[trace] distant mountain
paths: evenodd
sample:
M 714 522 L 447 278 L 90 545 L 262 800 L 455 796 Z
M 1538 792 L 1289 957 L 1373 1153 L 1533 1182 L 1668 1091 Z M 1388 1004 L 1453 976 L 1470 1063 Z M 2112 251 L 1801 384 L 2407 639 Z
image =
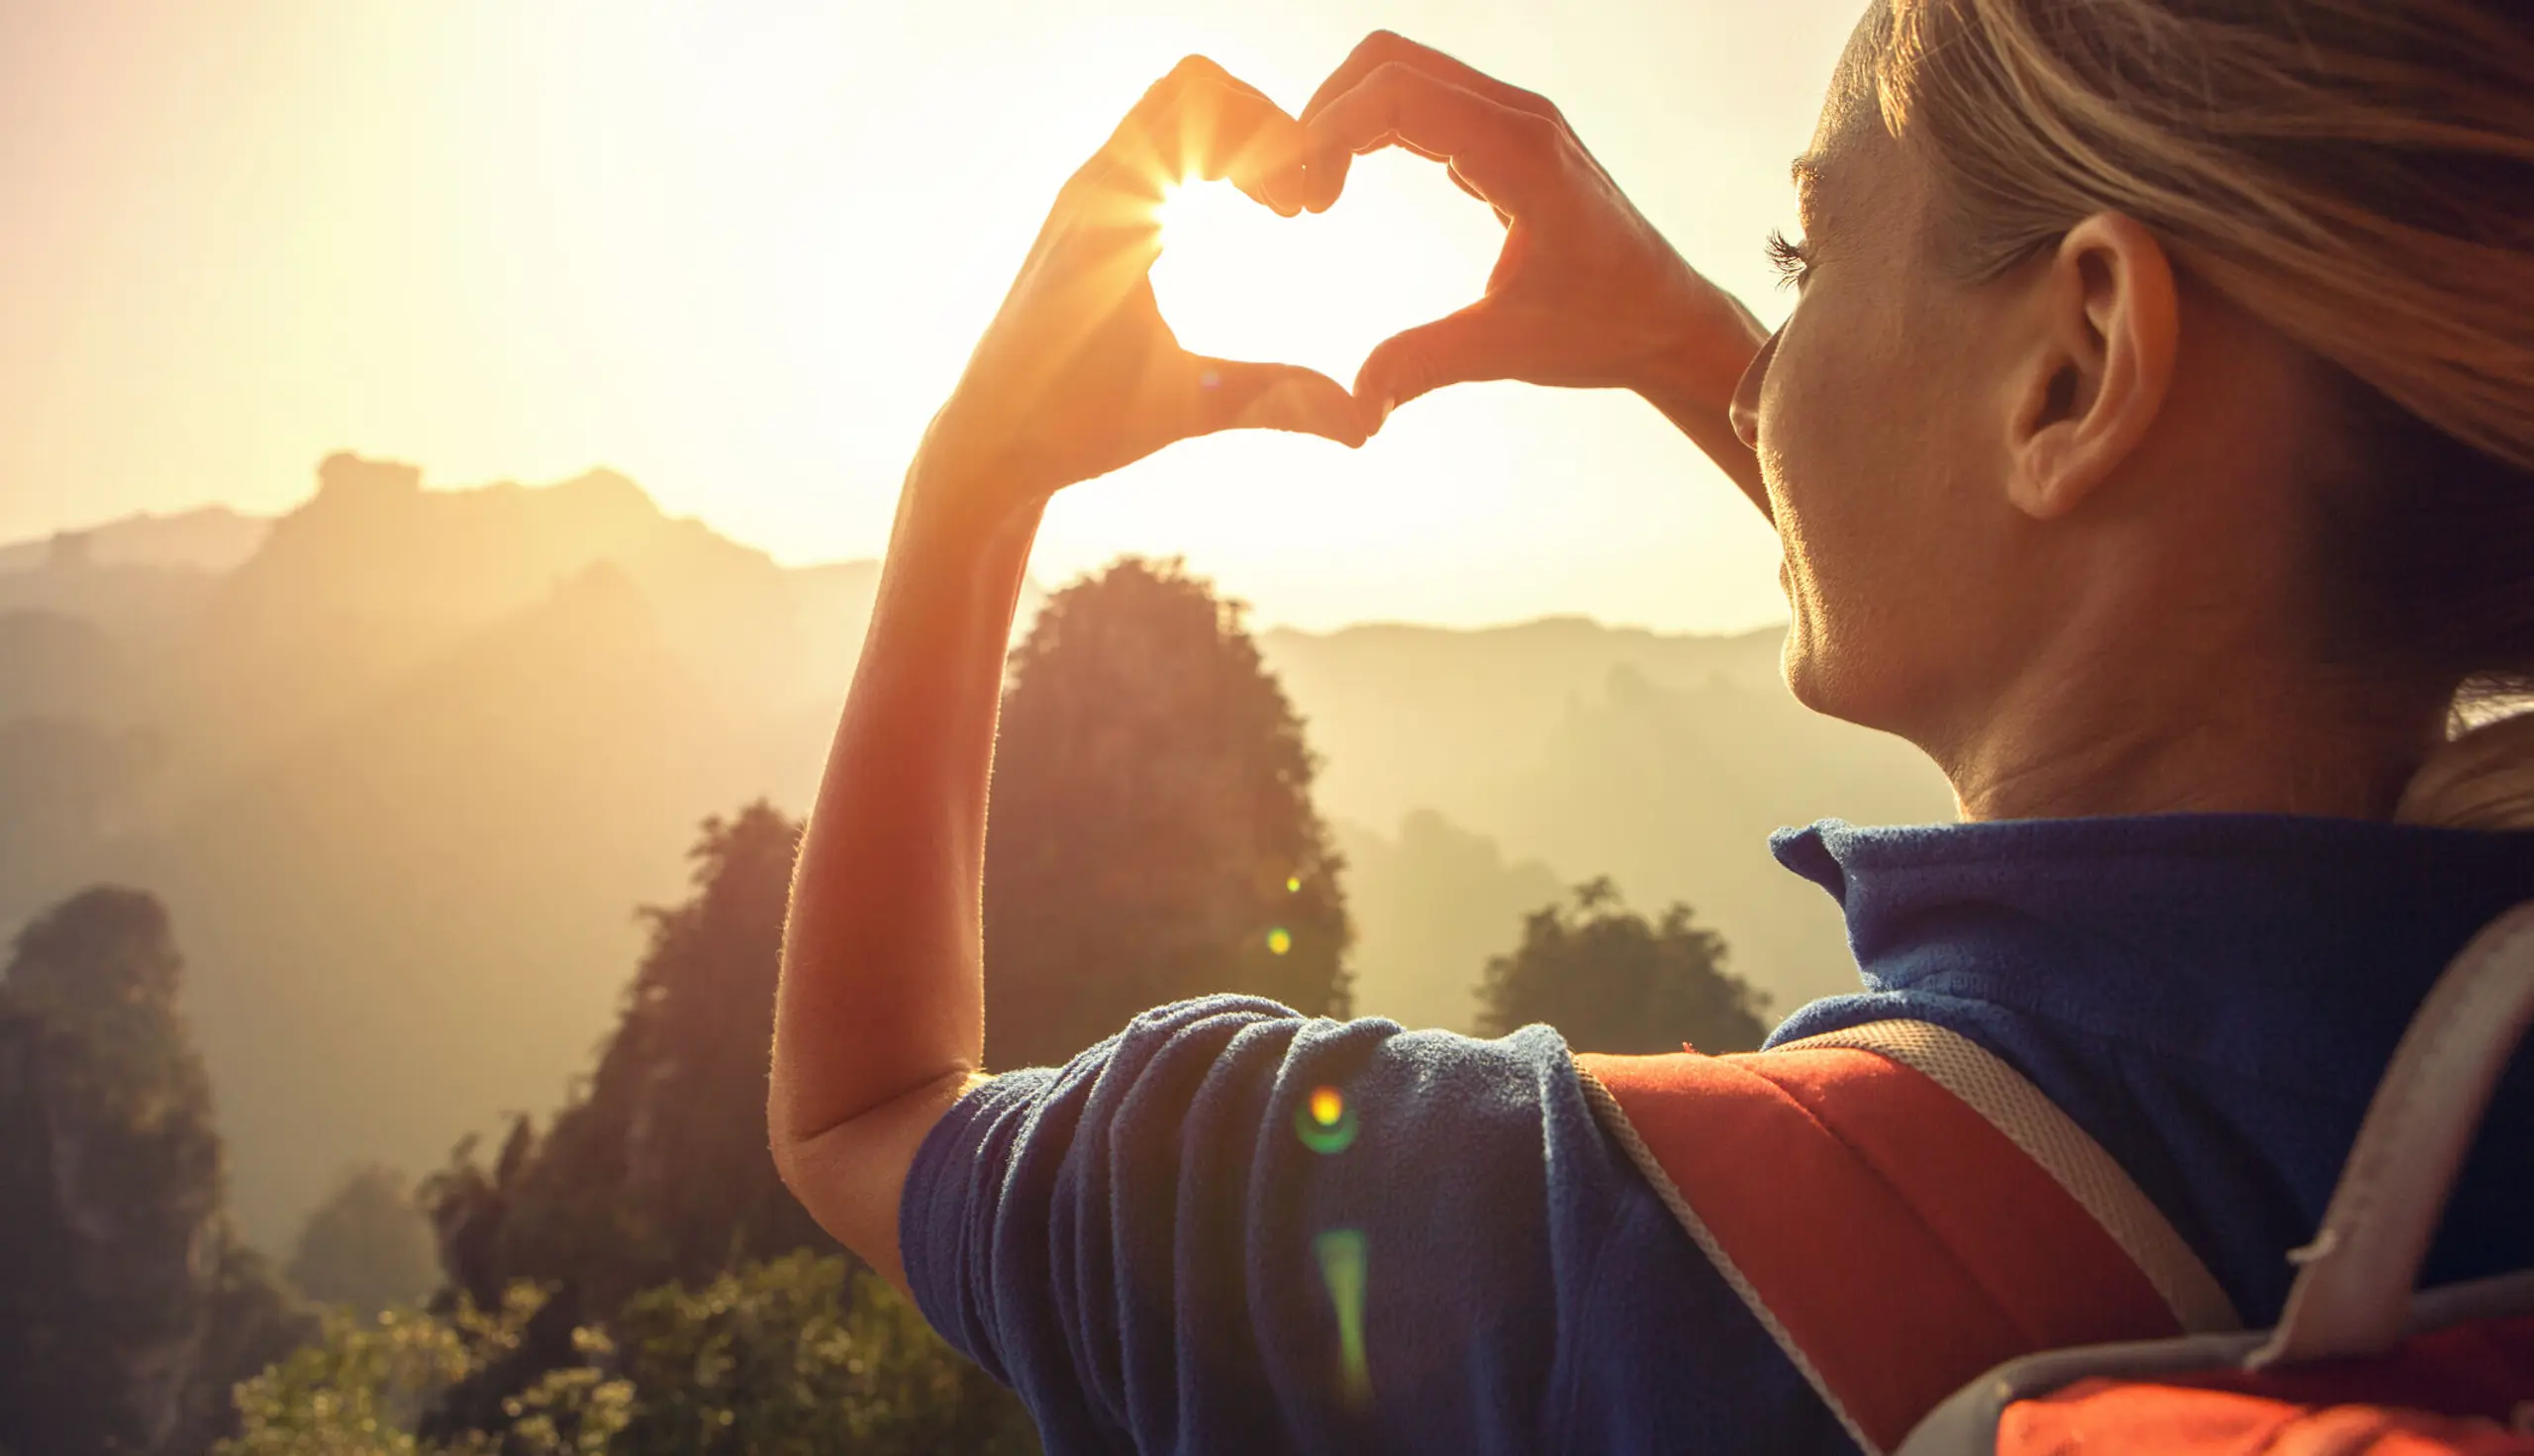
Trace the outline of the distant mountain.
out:
M 1866 824 L 1949 821 L 1952 797 L 1936 769 L 1905 742 L 1813 715 L 1793 700 L 1778 676 L 1782 630 L 1719 637 L 1609 629 L 1568 617 L 1485 631 L 1385 625 L 1318 634 L 1279 630 L 1261 637 L 1262 652 L 1283 680 L 1326 765 L 1316 795 L 1324 815 L 1357 825 L 1391 825 L 1421 810 L 1439 813 L 1446 825 L 1404 831 L 1397 847 L 1368 862 L 1414 882 L 1478 852 L 1537 863 L 1568 884 L 1608 872 L 1641 910 L 1684 899 L 1728 941 L 1733 968 L 1773 995 L 1777 1012 L 1856 986 L 1841 920 L 1826 895 L 1773 863 L 1765 844 L 1771 829 L 1835 817 Z M 1385 1015 L 1427 1016 L 1443 994 L 1413 943 L 1393 943 L 1382 927 L 1394 912 L 1367 903 L 1356 962 L 1359 1005 Z M 1397 853 L 1438 860 L 1430 869 L 1399 867 Z
M 1280 629 L 1260 634 L 1260 651 L 1309 718 L 1312 742 L 1328 761 L 1317 788 L 1324 811 L 1371 825 L 1389 825 L 1419 807 L 1441 808 L 1473 785 L 1494 781 L 1546 746 L 1573 705 L 1600 692 L 1612 669 L 1624 666 L 1659 684 L 1699 684 L 1719 676 L 1747 687 L 1777 691 L 1780 631 L 1774 630 L 1722 637 L 1610 628 L 1582 617 L 1557 617 L 1505 628 L 1472 631 L 1402 625 L 1366 625 L 1322 634 Z
M 64 531 L 45 538 L 0 543 L 0 624 L 31 613 L 70 618 L 123 638 L 125 646 L 180 631 L 197 619 L 225 575 L 254 554 L 273 526 L 271 520 L 214 506 L 168 516 L 140 515 L 86 529 Z M 0 718 L 9 712 L 7 668 L 0 664 Z
M 276 1231 L 320 1198 L 348 1162 L 364 1154 L 414 1170 L 436 1166 L 458 1136 L 505 1110 L 549 1106 L 605 1026 L 641 942 L 634 907 L 678 899 L 681 846 L 705 815 L 727 811 L 763 790 L 750 711 L 705 692 L 665 642 L 652 606 L 619 567 L 599 562 L 192 805 L 122 873 L 160 889 L 198 964 L 193 1002 L 197 1035 L 217 1080 L 243 1215 L 255 1230 Z
M 204 611 L 203 629 L 172 679 L 180 703 L 225 767 L 359 703 L 464 637 L 529 606 L 598 562 L 612 563 L 653 606 L 662 646 L 692 673 L 700 689 L 755 701 L 795 691 L 805 668 L 788 575 L 765 554 L 719 536 L 697 521 L 666 518 L 630 479 L 603 469 L 539 490 L 505 482 L 473 490 L 424 491 L 416 467 L 338 453 L 321 464 L 316 496 L 276 524 L 261 550 L 226 578 Z
M 665 518 L 630 480 L 601 470 L 554 487 L 425 491 L 413 467 L 338 454 L 323 464 L 315 497 L 271 527 L 255 554 L 223 574 L 170 566 L 105 566 L 72 551 L 0 579 L 49 605 L 0 617 L 0 928 L 79 884 L 104 876 L 152 886 L 186 925 L 204 1052 L 224 1101 L 242 1220 L 271 1244 L 349 1163 L 365 1156 L 420 1171 L 505 1109 L 549 1106 L 602 1029 L 637 947 L 636 905 L 676 899 L 697 821 L 766 793 L 806 803 L 876 582 L 876 562 L 792 572 L 693 522 Z M 180 573 L 190 593 L 178 611 L 156 597 Z
M 224 579 L 217 573 L 185 565 L 97 565 L 72 553 L 25 569 L 0 574 L 0 620 L 35 615 L 71 618 L 116 636 L 127 648 L 183 634 L 196 622 Z
M 115 560 L 72 548 L 0 575 L 0 930 L 78 885 L 109 876 L 163 896 L 188 946 L 195 1024 L 229 1138 L 235 1207 L 250 1235 L 272 1247 L 349 1165 L 374 1161 L 422 1172 L 507 1110 L 550 1107 L 605 1029 L 639 944 L 634 906 L 676 901 L 697 821 L 762 795 L 795 814 L 809 805 L 878 585 L 876 561 L 790 569 L 692 521 L 665 517 L 632 481 L 603 469 L 553 486 L 425 490 L 415 467 L 339 454 L 321 465 L 318 492 L 225 570 L 175 551 Z M 1465 1027 L 1485 959 L 1515 944 L 1520 919 L 1584 878 L 1608 872 L 1641 908 L 1686 897 L 1783 1010 L 1853 976 L 1829 902 L 1767 860 L 1766 830 L 1831 813 L 1866 822 L 1946 817 L 1942 782 L 1903 744 L 1804 714 L 1777 682 L 1778 633 L 1665 635 L 1567 617 L 1481 632 L 1399 626 L 1263 633 L 1260 643 L 1326 762 L 1316 796 L 1349 860 L 1359 1011 Z
M 64 531 L 49 536 L 0 543 L 0 574 L 31 570 L 50 562 L 80 561 L 90 565 L 179 568 L 216 574 L 233 569 L 257 551 L 273 520 L 215 505 L 167 515 L 142 513 L 92 527 Z
M 873 610 L 881 566 L 878 558 L 798 568 L 789 573 L 796 620 L 799 625 L 805 667 L 804 694 L 818 710 L 832 716 L 847 689 Z M 1023 606 L 1034 614 L 1035 598 Z
M 1518 940 L 1523 917 L 1561 899 L 1568 886 L 1538 860 L 1509 862 L 1496 841 L 1453 825 L 1431 809 L 1406 815 L 1393 835 L 1342 820 L 1332 825 L 1336 843 L 1346 862 L 1344 881 L 1358 937 L 1354 957 L 1356 1013 L 1390 1018 L 1411 1026 L 1471 1030 L 1477 1014 L 1475 991 L 1488 958 L 1509 951 Z
M 0 723 L 28 717 L 112 716 L 128 683 L 117 637 L 88 617 L 45 610 L 0 611 Z

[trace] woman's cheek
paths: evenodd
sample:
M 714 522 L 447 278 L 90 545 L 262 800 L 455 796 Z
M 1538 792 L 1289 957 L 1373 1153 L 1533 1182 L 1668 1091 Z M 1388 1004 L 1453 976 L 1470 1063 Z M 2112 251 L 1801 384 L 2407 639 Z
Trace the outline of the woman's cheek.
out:
M 1782 545 L 1781 578 L 1792 625 L 1782 664 L 1791 690 L 1808 709 L 1848 719 L 1868 710 L 1875 688 L 1864 680 L 1875 653 L 1858 635 L 1878 617 L 1869 598 L 1874 550 L 1873 491 L 1859 487 L 1877 479 L 1877 465 L 1857 452 L 1866 413 L 1851 389 L 1843 400 L 1841 382 L 1800 372 L 1785 380 L 1764 427 L 1764 472 L 1770 486 Z

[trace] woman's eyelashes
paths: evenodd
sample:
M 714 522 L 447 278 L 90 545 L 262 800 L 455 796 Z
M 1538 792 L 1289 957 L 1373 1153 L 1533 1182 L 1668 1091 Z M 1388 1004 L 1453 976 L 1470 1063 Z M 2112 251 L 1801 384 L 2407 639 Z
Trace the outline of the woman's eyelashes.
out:
M 1765 250 L 1771 264 L 1778 273 L 1782 286 L 1801 287 L 1811 266 L 1805 243 L 1789 241 L 1782 231 L 1773 229 L 1766 240 Z

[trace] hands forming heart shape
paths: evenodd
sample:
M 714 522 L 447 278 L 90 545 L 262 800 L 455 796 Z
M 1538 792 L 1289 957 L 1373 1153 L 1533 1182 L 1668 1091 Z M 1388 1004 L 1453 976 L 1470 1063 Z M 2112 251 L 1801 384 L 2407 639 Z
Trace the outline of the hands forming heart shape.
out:
M 1283 217 L 1243 195 L 1227 182 L 1194 182 L 1175 188 L 1162 206 L 1161 253 L 1149 274 L 1163 317 L 1182 346 L 1196 353 L 1306 365 L 1340 383 L 1352 381 L 1376 344 L 1407 328 L 1440 318 L 1479 297 L 1506 236 L 1493 214 L 1444 183 L 1441 169 L 1401 149 L 1357 157 L 1340 203 L 1323 214 Z M 1413 407 L 1407 424 L 1430 431 L 1444 425 Z
M 1236 427 L 1298 431 L 1360 446 L 1402 403 L 1452 383 L 1505 379 L 1556 386 L 1634 388 L 1675 416 L 1719 423 L 1736 382 L 1766 337 L 1746 309 L 1691 269 L 1638 213 L 1547 101 L 1394 35 L 1377 34 L 1358 47 L 1296 118 L 1203 57 L 1190 57 L 1144 95 L 1098 153 L 1069 179 L 951 399 L 928 430 L 919 474 L 948 476 L 1014 506 L 1033 505 L 1063 486 L 1115 470 L 1177 439 Z M 1147 275 L 1160 245 L 1156 208 L 1168 187 L 1184 179 L 1222 179 L 1283 217 L 1336 205 L 1354 157 L 1389 146 L 1443 162 L 1453 183 L 1495 212 L 1506 239 L 1482 296 L 1462 309 L 1384 340 L 1363 362 L 1350 389 L 1300 365 L 1209 357 L 1184 350 L 1163 319 Z

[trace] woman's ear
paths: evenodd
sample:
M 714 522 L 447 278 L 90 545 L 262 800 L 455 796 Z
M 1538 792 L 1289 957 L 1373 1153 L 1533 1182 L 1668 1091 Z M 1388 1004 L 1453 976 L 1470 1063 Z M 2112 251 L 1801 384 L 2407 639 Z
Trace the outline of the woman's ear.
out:
M 2008 495 L 2016 508 L 2036 519 L 2055 519 L 2074 510 L 2141 445 L 2162 410 L 2175 368 L 2178 345 L 2178 303 L 2176 277 L 2164 247 L 2144 226 L 2120 214 L 2100 212 L 2077 224 L 2043 259 L 2030 301 L 2035 321 L 2030 347 L 2011 382 Z

